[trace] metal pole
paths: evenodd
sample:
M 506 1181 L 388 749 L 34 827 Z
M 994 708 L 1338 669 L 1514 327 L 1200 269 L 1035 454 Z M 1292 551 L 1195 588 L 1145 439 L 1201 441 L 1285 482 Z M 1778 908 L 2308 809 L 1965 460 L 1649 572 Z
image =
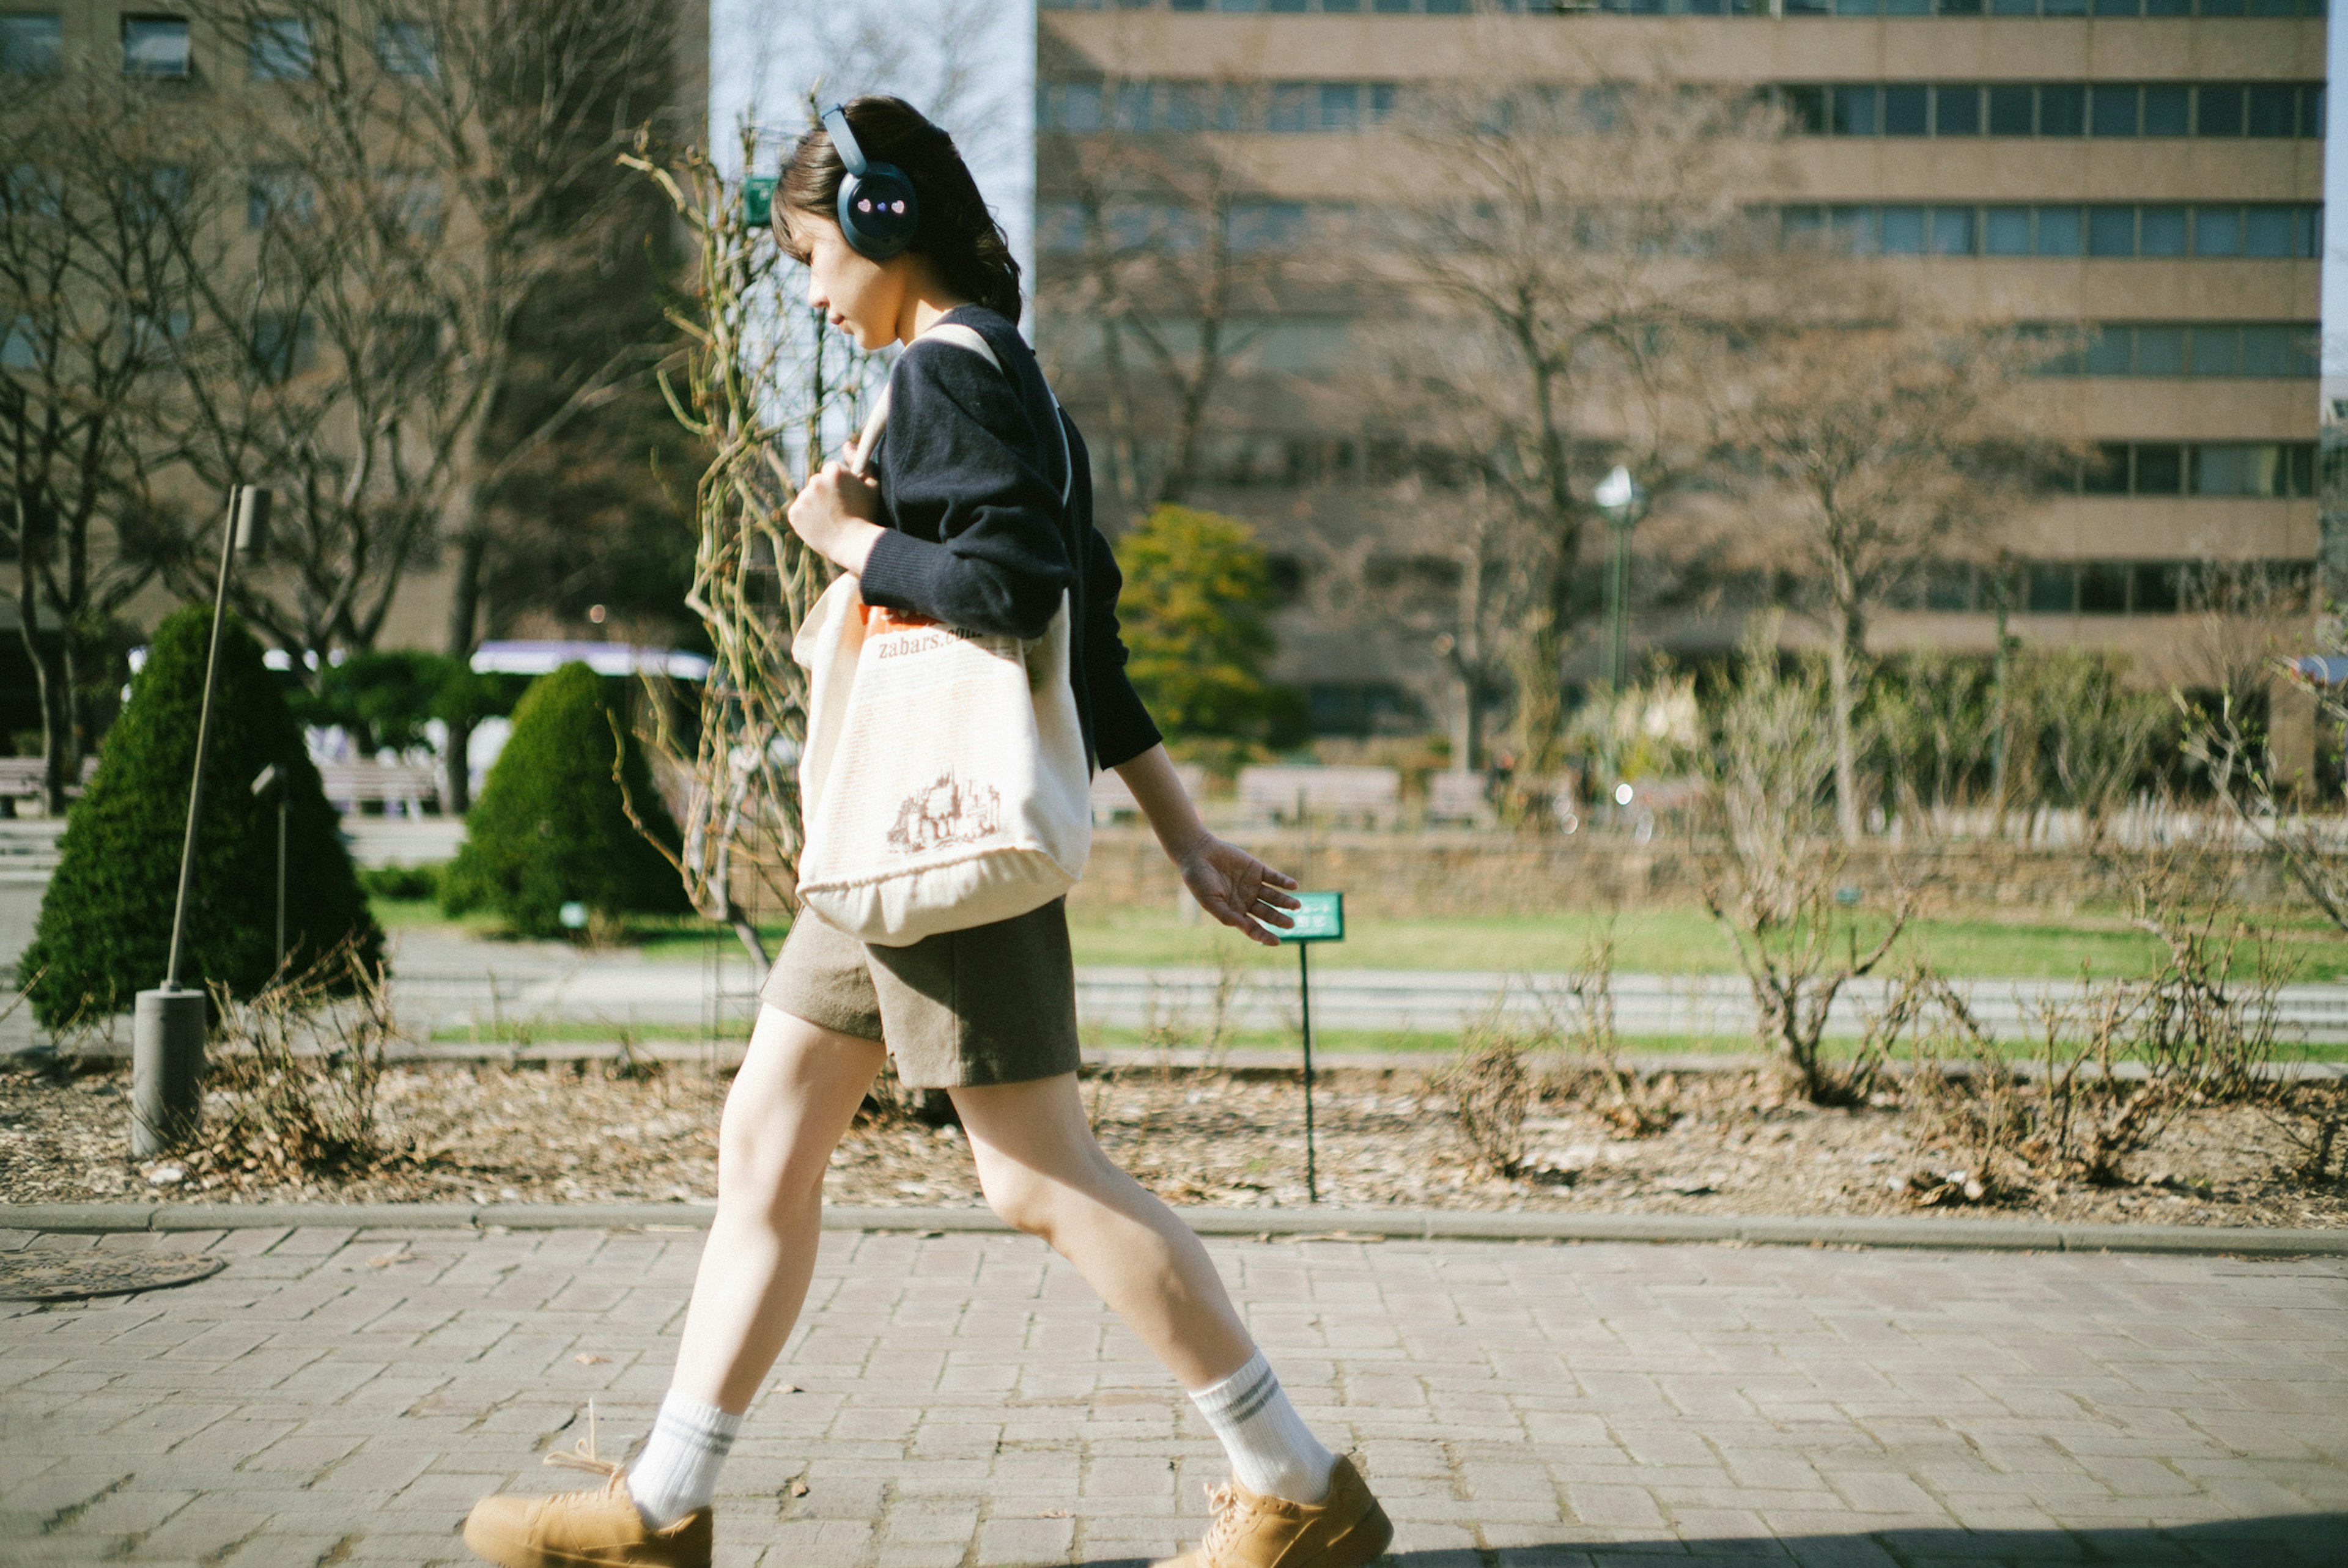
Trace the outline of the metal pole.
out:
M 186 955 L 186 928 L 226 594 L 236 548 L 258 549 L 265 535 L 271 492 L 243 485 L 230 491 L 204 681 L 166 974 L 161 987 L 138 992 L 134 1000 L 130 1147 L 135 1158 L 157 1154 L 192 1134 L 201 1113 L 201 1083 L 207 1001 L 201 989 L 181 989 L 181 975 Z
M 1309 943 L 1299 941 L 1297 945 L 1300 962 L 1300 988 L 1303 1048 L 1303 1070 L 1308 1202 L 1317 1204 L 1317 1183 L 1313 1091 L 1312 1030 L 1309 997 Z
M 1627 630 L 1628 541 L 1634 518 L 1627 508 L 1621 518 L 1614 520 L 1612 529 L 1612 550 L 1609 583 L 1611 621 L 1609 671 L 1611 687 L 1618 695 L 1627 686 Z
M 1993 671 L 1994 716 L 1992 788 L 1995 831 L 2002 839 L 2005 822 L 2008 763 L 2008 689 L 2009 671 L 2008 620 L 2009 612 L 2008 571 L 2003 557 L 1994 566 L 1992 585 L 1995 638 Z
M 282 975 L 287 953 L 286 916 L 288 824 L 289 804 L 282 789 L 277 812 L 277 855 L 275 949 L 277 971 Z
M 240 505 L 252 487 L 237 487 L 231 490 L 229 511 L 224 525 L 212 621 L 200 709 L 200 717 L 166 976 L 161 988 L 168 992 L 180 990 L 187 909 L 191 893 L 216 672 L 224 616 L 225 596 L 232 568 Z

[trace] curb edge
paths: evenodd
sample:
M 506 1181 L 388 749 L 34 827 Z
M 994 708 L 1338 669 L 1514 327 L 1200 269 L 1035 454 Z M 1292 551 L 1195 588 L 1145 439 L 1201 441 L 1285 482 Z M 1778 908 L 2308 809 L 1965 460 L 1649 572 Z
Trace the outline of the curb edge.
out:
M 1376 1209 L 1251 1209 L 1189 1207 L 1176 1210 L 1199 1235 L 1227 1237 L 1282 1236 L 1340 1241 L 1382 1239 L 1888 1247 L 1968 1251 L 2101 1252 L 2176 1255 L 2348 1256 L 2348 1229 L 2066 1225 L 1968 1218 L 1917 1219 L 1879 1216 L 1724 1216 Z M 620 1228 L 706 1229 L 715 1208 L 700 1204 L 203 1204 L 82 1203 L 0 1205 L 0 1230 L 85 1234 L 159 1233 L 264 1228 L 579 1230 Z M 1011 1228 L 984 1207 L 826 1205 L 825 1230 L 1008 1234 Z

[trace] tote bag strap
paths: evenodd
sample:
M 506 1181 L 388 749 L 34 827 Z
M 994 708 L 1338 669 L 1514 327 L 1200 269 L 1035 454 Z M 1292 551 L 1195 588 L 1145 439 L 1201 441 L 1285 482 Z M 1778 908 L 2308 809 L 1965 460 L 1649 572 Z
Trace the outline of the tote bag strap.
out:
M 1062 457 L 1061 523 L 1076 580 L 1076 602 L 1082 604 L 1086 596 L 1086 553 L 1083 540 L 1076 537 L 1071 514 L 1074 478 L 1073 457 L 1065 415 L 1046 378 L 1045 384 Z M 983 357 L 1009 381 L 1010 377 L 983 335 L 965 324 L 941 321 L 916 337 L 913 344 L 934 340 L 948 343 Z M 889 416 L 891 401 L 885 385 L 866 418 L 850 470 L 861 476 Z

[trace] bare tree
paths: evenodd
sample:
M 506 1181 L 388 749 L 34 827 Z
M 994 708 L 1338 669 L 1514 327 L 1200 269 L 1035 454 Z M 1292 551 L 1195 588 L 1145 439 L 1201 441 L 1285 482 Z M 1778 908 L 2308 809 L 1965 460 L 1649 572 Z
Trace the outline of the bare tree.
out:
M 2051 349 L 2007 326 L 1935 322 L 1883 282 L 1852 282 L 1827 297 L 1840 320 L 1803 312 L 1748 338 L 1736 365 L 1729 433 L 1764 507 L 1776 512 L 1826 633 L 1834 742 L 1834 790 L 1838 828 L 1847 843 L 1859 840 L 1863 818 L 1855 714 L 1872 612 L 1936 560 L 1979 554 L 1989 528 L 2044 485 L 2076 450 L 2034 424 L 2021 389 Z
M 824 460 L 831 433 L 876 384 L 877 360 L 798 328 L 806 315 L 782 295 L 783 256 L 770 235 L 747 220 L 740 185 L 697 148 L 661 160 L 644 145 L 626 161 L 663 190 L 696 241 L 696 265 L 671 315 L 690 346 L 662 379 L 675 416 L 701 448 L 695 510 L 695 577 L 688 601 L 712 642 L 715 666 L 701 686 L 697 723 L 686 730 L 667 722 L 669 703 L 654 701 L 653 746 L 688 784 L 676 864 L 688 895 L 704 916 L 728 923 L 755 961 L 765 962 L 765 948 L 741 893 L 754 885 L 793 907 L 802 830 L 796 769 L 806 733 L 806 677 L 789 651 L 800 624 L 834 572 L 790 531 L 784 514 L 798 487 Z M 756 166 L 758 133 L 744 128 L 740 167 Z
M 1128 515 L 1187 500 L 1205 478 L 1210 436 L 1232 415 L 1228 384 L 1266 330 L 1269 314 L 1330 273 L 1306 258 L 1353 240 L 1299 202 L 1269 200 L 1256 167 L 1262 154 L 1256 132 L 1291 108 L 1282 96 L 1305 90 L 1221 77 L 1166 83 L 1130 75 L 1114 56 L 1074 67 L 1045 101 L 1052 122 L 1038 127 L 1038 164 L 1046 181 L 1038 203 L 1053 226 L 1043 238 L 1049 266 L 1072 272 L 1058 331 L 1063 377 L 1077 395 L 1097 397 L 1106 410 L 1109 477 Z M 1372 115 L 1375 106 L 1356 102 L 1356 116 Z
M 1467 88 L 1426 91 L 1399 112 L 1407 155 L 1395 159 L 1394 229 L 1370 266 L 1394 308 L 1381 349 L 1387 370 L 1385 418 L 1416 481 L 1441 491 L 1447 535 L 1473 552 L 1461 572 L 1490 603 L 1461 610 L 1501 631 L 1494 650 L 1516 689 L 1511 745 L 1527 777 L 1555 771 L 1566 717 L 1562 666 L 1591 609 L 1584 534 L 1598 518 L 1590 483 L 1620 461 L 1664 505 L 1714 474 L 1719 449 L 1719 379 L 1730 342 L 1768 307 L 1780 259 L 1747 212 L 1746 198 L 1775 159 L 1780 121 L 1765 105 L 1656 76 L 1562 88 L 1496 56 Z
M 163 513 L 152 485 L 162 457 L 154 422 L 157 376 L 183 325 L 186 276 L 153 221 L 157 207 L 188 200 L 195 151 L 135 85 L 74 71 L 49 80 L 15 80 L 0 116 L 0 548 L 16 562 L 18 629 L 37 682 L 44 740 L 46 810 L 61 815 L 89 743 L 87 692 L 107 676 L 98 656 L 118 613 L 153 578 Z

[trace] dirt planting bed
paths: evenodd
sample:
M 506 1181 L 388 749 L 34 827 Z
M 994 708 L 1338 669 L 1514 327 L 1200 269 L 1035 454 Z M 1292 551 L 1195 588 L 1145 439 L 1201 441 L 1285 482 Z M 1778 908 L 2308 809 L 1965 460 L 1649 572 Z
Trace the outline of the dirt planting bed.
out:
M 1447 1098 L 1418 1065 L 1323 1074 L 1315 1100 L 1321 1201 L 1337 1205 L 1744 1214 L 1968 1214 L 2062 1221 L 2348 1227 L 2348 1192 L 2294 1182 L 2281 1173 L 2292 1153 L 2276 1122 L 2253 1106 L 2190 1111 L 2126 1165 L 2121 1185 L 2015 1184 L 1971 1203 L 1949 1178 L 1955 1155 L 1916 1141 L 1917 1121 L 1896 1106 L 1827 1111 L 1778 1100 L 1750 1072 L 1691 1073 L 1651 1086 L 1669 1124 L 1654 1135 L 1628 1139 L 1581 1102 L 1549 1090 L 1530 1108 L 1519 1174 L 1498 1177 L 1475 1166 Z M 715 1194 L 717 1122 L 728 1077 L 672 1065 L 646 1082 L 607 1077 L 602 1070 L 438 1064 L 386 1071 L 376 1111 L 383 1153 L 337 1171 L 289 1173 L 267 1157 L 213 1154 L 133 1164 L 127 1153 L 128 1076 L 120 1071 L 0 1071 L 0 1198 L 8 1201 L 705 1201 Z M 1087 1075 L 1083 1090 L 1105 1147 L 1145 1183 L 1175 1204 L 1292 1206 L 1305 1202 L 1303 1100 L 1294 1074 L 1128 1069 Z M 826 1193 L 835 1202 L 873 1204 L 975 1204 L 982 1201 L 963 1134 L 885 1106 L 861 1115 L 834 1156 Z

